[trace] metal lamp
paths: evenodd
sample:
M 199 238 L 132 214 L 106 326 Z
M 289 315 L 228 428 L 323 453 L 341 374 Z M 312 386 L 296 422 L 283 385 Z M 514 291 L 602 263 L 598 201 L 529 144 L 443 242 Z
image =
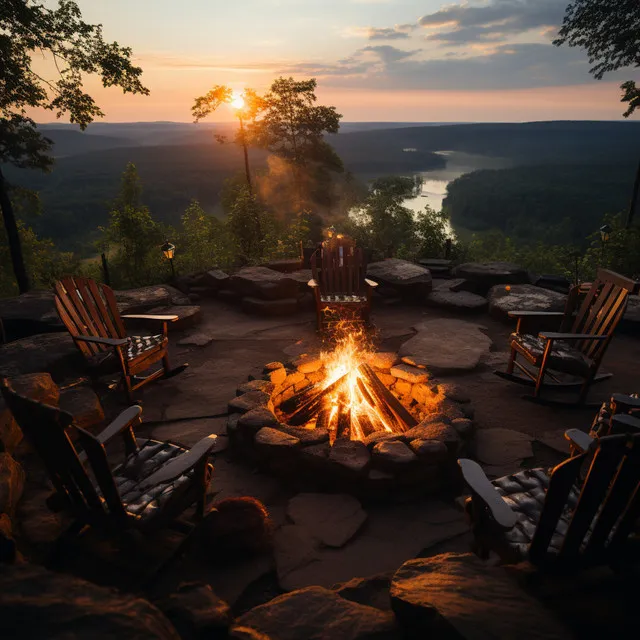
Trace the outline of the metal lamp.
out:
M 175 277 L 175 268 L 174 270 L 173 260 L 176 248 L 174 244 L 166 240 L 164 244 L 160 247 L 165 258 L 169 261 L 171 268 L 172 276 Z
M 606 224 L 601 226 L 599 230 L 601 239 L 601 257 L 600 262 L 603 263 L 604 259 L 605 247 L 609 240 L 612 229 L 610 225 Z

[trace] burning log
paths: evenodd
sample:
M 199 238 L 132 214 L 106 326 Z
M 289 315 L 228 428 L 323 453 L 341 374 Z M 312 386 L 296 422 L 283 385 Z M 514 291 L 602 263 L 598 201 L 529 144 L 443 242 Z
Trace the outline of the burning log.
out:
M 357 418 L 358 423 L 362 432 L 363 437 L 366 437 L 375 431 L 376 429 L 371 419 L 366 414 L 362 413 Z
M 336 438 L 351 439 L 351 410 L 346 401 L 346 397 L 343 395 L 340 399 L 337 426 L 337 431 Z
M 329 385 L 319 393 L 312 397 L 307 403 L 303 405 L 288 419 L 288 423 L 293 426 L 299 426 L 307 422 L 317 414 L 322 407 L 322 403 L 326 397 L 337 389 L 345 381 L 346 375 L 345 374 Z
M 319 413 L 317 419 L 315 427 L 317 429 L 329 429 L 330 413 L 330 409 L 322 409 Z
M 357 368 L 363 378 L 371 395 L 376 402 L 376 409 L 382 412 L 384 406 L 385 414 L 391 414 L 391 419 L 390 423 L 394 426 L 394 431 L 403 432 L 412 427 L 417 425 L 417 421 L 380 380 L 372 369 L 368 364 L 364 363 Z
M 283 413 L 288 414 L 293 412 L 300 407 L 311 400 L 315 395 L 321 392 L 317 385 L 310 385 L 295 395 L 281 403 L 279 408 Z

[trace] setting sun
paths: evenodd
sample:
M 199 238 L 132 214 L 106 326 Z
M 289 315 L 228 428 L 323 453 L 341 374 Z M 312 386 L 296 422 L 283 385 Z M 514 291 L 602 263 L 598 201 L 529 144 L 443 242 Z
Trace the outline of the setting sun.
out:
M 233 108 L 238 109 L 242 109 L 245 105 L 245 101 L 242 95 L 238 94 L 234 94 L 234 95 L 230 103 Z

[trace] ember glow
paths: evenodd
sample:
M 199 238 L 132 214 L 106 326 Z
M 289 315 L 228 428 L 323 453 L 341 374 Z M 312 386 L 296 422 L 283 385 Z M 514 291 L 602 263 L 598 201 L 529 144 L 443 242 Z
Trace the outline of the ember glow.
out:
M 349 323 L 350 331 L 348 327 L 340 327 L 336 330 L 338 334 L 335 348 L 331 351 L 320 353 L 325 365 L 326 379 L 323 389 L 344 377 L 343 383 L 327 397 L 325 403 L 329 409 L 330 441 L 332 445 L 337 435 L 341 414 L 350 417 L 350 431 L 348 437 L 353 440 L 363 440 L 370 430 L 394 432 L 393 426 L 375 409 L 375 404 L 367 390 L 366 383 L 358 368 L 372 359 L 373 353 L 368 337 L 362 329 L 355 329 Z
M 407 396 L 404 404 L 387 388 L 371 365 L 379 355 L 375 354 L 370 337 L 359 324 L 343 321 L 335 323 L 333 330 L 332 348 L 321 352 L 319 356 L 321 367 L 313 384 L 305 387 L 295 395 L 282 402 L 278 407 L 284 421 L 293 426 L 304 427 L 308 429 L 323 428 L 328 430 L 331 445 L 338 438 L 353 440 L 363 440 L 373 433 L 401 433 L 418 424 L 408 407 L 413 400 Z

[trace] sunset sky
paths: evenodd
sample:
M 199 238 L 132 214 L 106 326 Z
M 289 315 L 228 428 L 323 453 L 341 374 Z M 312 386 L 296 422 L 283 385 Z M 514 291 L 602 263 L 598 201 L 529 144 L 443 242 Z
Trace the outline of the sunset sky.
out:
M 278 75 L 318 79 L 320 101 L 336 106 L 346 121 L 516 121 L 558 119 L 620 119 L 624 109 L 619 101 L 621 80 L 637 78 L 631 69 L 596 81 L 588 73 L 588 59 L 583 51 L 551 45 L 569 0 L 470 0 L 466 2 L 435 0 L 181 0 L 77 0 L 86 21 L 103 24 L 105 38 L 133 48 L 135 62 L 144 69 L 143 82 L 152 90 L 149 97 L 124 95 L 116 89 L 103 90 L 97 80 L 86 83 L 111 122 L 167 120 L 189 122 L 192 100 L 214 84 L 228 84 L 238 91 L 247 86 L 263 91 Z M 230 120 L 232 115 L 223 108 L 211 119 Z M 50 112 L 35 114 L 39 121 L 52 121 Z

